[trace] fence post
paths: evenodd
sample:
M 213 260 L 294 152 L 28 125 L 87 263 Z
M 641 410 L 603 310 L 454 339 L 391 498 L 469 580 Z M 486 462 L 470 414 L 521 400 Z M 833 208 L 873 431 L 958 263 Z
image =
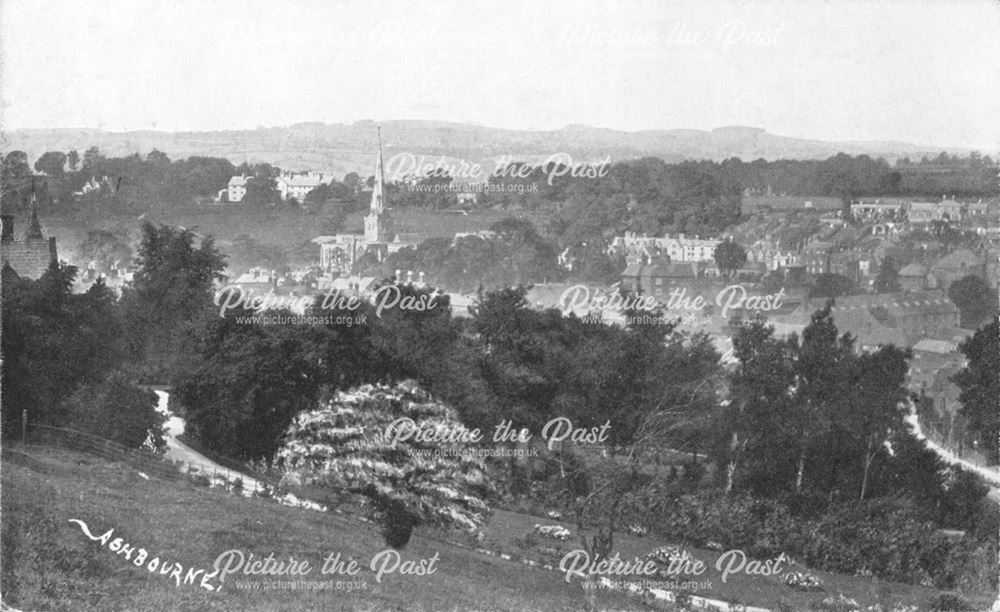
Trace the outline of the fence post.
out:
M 21 434 L 22 432 L 22 444 L 26 444 L 27 419 L 27 410 L 22 408 Z

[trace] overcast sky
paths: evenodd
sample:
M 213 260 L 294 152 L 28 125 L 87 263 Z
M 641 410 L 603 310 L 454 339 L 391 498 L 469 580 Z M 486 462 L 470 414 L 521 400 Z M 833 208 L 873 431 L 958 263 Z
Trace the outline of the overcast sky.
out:
M 825 2 L 802 0 L 781 2 L 523 1 L 214 0 L 0 0 L 2 127 L 97 127 L 106 129 L 211 130 L 286 125 L 302 121 L 347 122 L 363 119 L 429 119 L 476 123 L 505 128 L 549 129 L 581 124 L 625 130 L 753 125 L 781 135 L 832 140 L 899 140 L 922 144 L 1000 150 L 1000 2 L 989 0 Z

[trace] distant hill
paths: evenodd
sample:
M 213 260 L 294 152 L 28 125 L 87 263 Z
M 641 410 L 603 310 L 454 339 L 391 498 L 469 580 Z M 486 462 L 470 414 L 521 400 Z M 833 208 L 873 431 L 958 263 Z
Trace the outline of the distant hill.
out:
M 757 159 L 823 159 L 841 152 L 853 155 L 866 154 L 891 160 L 905 156 L 917 159 L 924 155 L 938 155 L 940 148 L 896 142 L 830 142 L 792 138 L 771 134 L 760 128 L 729 126 L 708 131 L 684 129 L 629 132 L 575 125 L 552 131 L 507 130 L 471 124 L 430 121 L 397 120 L 380 122 L 387 157 L 402 152 L 425 156 L 428 163 L 440 158 L 485 163 L 484 168 L 492 169 L 494 160 L 507 155 L 514 160 L 539 161 L 559 152 L 570 154 L 574 161 L 596 161 L 608 156 L 614 161 L 652 155 L 673 162 L 688 159 L 723 159 L 736 156 L 746 161 Z M 361 121 L 349 124 L 300 123 L 286 127 L 259 128 L 255 130 L 165 133 L 154 131 L 111 132 L 94 129 L 28 129 L 0 132 L 3 151 L 25 150 L 32 162 L 45 151 L 77 149 L 81 153 L 90 146 L 98 146 L 105 155 L 145 154 L 155 148 L 168 154 L 172 159 L 198 155 L 223 157 L 235 162 L 266 162 L 288 169 L 325 171 L 340 174 L 353 171 L 369 174 L 375 142 L 375 121 Z M 968 150 L 951 148 L 950 153 L 966 154 Z

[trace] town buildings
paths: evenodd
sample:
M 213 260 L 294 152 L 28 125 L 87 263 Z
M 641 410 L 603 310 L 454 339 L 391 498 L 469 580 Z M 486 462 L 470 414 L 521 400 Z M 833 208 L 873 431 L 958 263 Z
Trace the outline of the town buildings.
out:
M 624 256 L 628 259 L 644 259 L 648 261 L 657 256 L 667 256 L 673 262 L 705 262 L 713 260 L 715 249 L 722 240 L 713 238 L 705 239 L 697 237 L 692 238 L 683 234 L 674 237 L 667 233 L 662 237 L 651 237 L 645 234 L 639 234 L 632 232 L 625 232 L 624 236 L 615 236 L 607 250 L 607 254 L 615 256 Z
M 364 232 L 360 234 L 342 234 L 318 236 L 311 241 L 320 246 L 320 266 L 323 272 L 329 274 L 347 272 L 363 256 L 370 256 L 382 262 L 388 254 L 419 243 L 421 237 L 414 233 L 396 233 L 390 214 L 386 206 L 382 146 L 379 130 L 378 145 L 373 186 L 368 214 L 364 217 Z

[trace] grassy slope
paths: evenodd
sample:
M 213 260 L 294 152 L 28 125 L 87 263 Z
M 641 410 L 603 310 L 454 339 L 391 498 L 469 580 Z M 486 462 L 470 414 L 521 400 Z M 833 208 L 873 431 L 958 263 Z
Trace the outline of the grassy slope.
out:
M 358 577 L 368 578 L 366 591 L 248 591 L 227 587 L 215 594 L 193 586 L 177 586 L 166 578 L 148 573 L 86 538 L 70 518 L 85 520 L 96 535 L 112 528 L 129 543 L 165 558 L 208 570 L 221 552 L 234 548 L 264 556 L 308 558 L 315 567 L 328 552 L 340 552 L 342 557 L 359 559 L 363 565 L 385 546 L 374 526 L 340 516 L 284 507 L 267 500 L 245 499 L 224 492 L 202 488 L 185 481 L 146 480 L 128 466 L 62 450 L 33 450 L 30 456 L 5 451 L 3 459 L 3 601 L 23 610 L 128 610 L 132 611 L 217 610 L 277 611 L 282 610 L 577 610 L 586 607 L 583 592 L 577 584 L 565 584 L 557 574 L 485 556 L 417 534 L 403 552 L 404 559 L 427 558 L 439 552 L 438 572 L 429 576 L 388 575 L 377 585 L 366 566 Z M 621 596 L 601 595 L 598 600 L 603 609 L 634 608 L 637 604 Z M 323 580 L 317 568 L 309 578 Z
M 342 516 L 288 508 L 267 500 L 247 499 L 193 485 L 188 480 L 145 480 L 131 467 L 68 451 L 36 448 L 28 455 L 8 450 L 3 457 L 3 591 L 6 602 L 26 610 L 440 610 L 578 610 L 587 604 L 579 586 L 565 584 L 560 574 L 486 556 L 440 541 L 427 529 L 420 529 L 404 552 L 404 559 L 425 558 L 440 553 L 439 570 L 432 576 L 389 576 L 378 586 L 366 567 L 359 577 L 367 578 L 368 588 L 361 591 L 243 591 L 228 587 L 216 594 L 189 586 L 177 587 L 167 579 L 136 568 L 86 537 L 68 519 L 83 519 L 95 534 L 112 528 L 129 543 L 188 566 L 209 569 L 220 553 L 233 547 L 262 556 L 309 558 L 314 567 L 330 551 L 366 563 L 371 556 L 385 548 L 375 526 Z M 714 566 L 718 553 L 692 548 L 691 555 L 710 564 L 708 572 L 699 579 L 711 580 L 712 586 L 698 595 L 772 608 L 782 602 L 804 611 L 831 593 L 844 593 L 866 604 L 904 602 L 923 606 L 935 594 L 933 590 L 869 579 L 815 571 L 827 585 L 823 593 L 800 593 L 782 585 L 777 577 L 733 576 L 724 584 Z M 575 526 L 563 523 L 575 533 L 566 544 L 542 540 L 531 550 L 520 545 L 535 523 L 553 524 L 558 522 L 499 510 L 485 531 L 488 547 L 514 556 L 552 562 L 537 554 L 541 546 L 570 550 L 579 546 Z M 643 555 L 663 543 L 647 538 L 618 535 L 615 548 L 624 556 Z M 639 601 L 601 592 L 597 599 L 603 609 L 636 609 Z M 317 568 L 309 578 L 323 580 Z M 988 607 L 986 596 L 977 601 Z
M 802 592 L 783 585 L 780 576 L 754 576 L 743 573 L 730 574 L 724 583 L 715 565 L 721 553 L 687 546 L 680 546 L 687 549 L 691 556 L 706 563 L 708 569 L 699 577 L 679 575 L 673 581 L 708 581 L 712 585 L 705 590 L 699 587 L 691 590 L 697 595 L 729 602 L 774 609 L 782 602 L 796 610 L 809 610 L 828 596 L 840 593 L 855 599 L 863 606 L 879 603 L 887 607 L 900 603 L 918 606 L 921 610 L 939 592 L 933 589 L 870 578 L 810 570 L 799 564 L 793 567 L 783 566 L 788 571 L 807 571 L 823 580 L 825 590 L 818 592 Z M 500 511 L 493 516 L 487 532 L 488 542 L 502 550 L 512 554 L 522 553 L 523 549 L 514 542 L 514 538 L 522 538 L 532 531 L 534 524 L 559 524 L 571 530 L 574 536 L 564 544 L 553 540 L 540 539 L 539 546 L 550 547 L 566 552 L 580 547 L 576 526 L 570 523 Z M 615 550 L 625 559 L 644 555 L 664 544 L 651 538 L 617 534 L 615 538 Z M 992 599 L 985 593 L 982 597 L 969 598 L 987 609 Z

